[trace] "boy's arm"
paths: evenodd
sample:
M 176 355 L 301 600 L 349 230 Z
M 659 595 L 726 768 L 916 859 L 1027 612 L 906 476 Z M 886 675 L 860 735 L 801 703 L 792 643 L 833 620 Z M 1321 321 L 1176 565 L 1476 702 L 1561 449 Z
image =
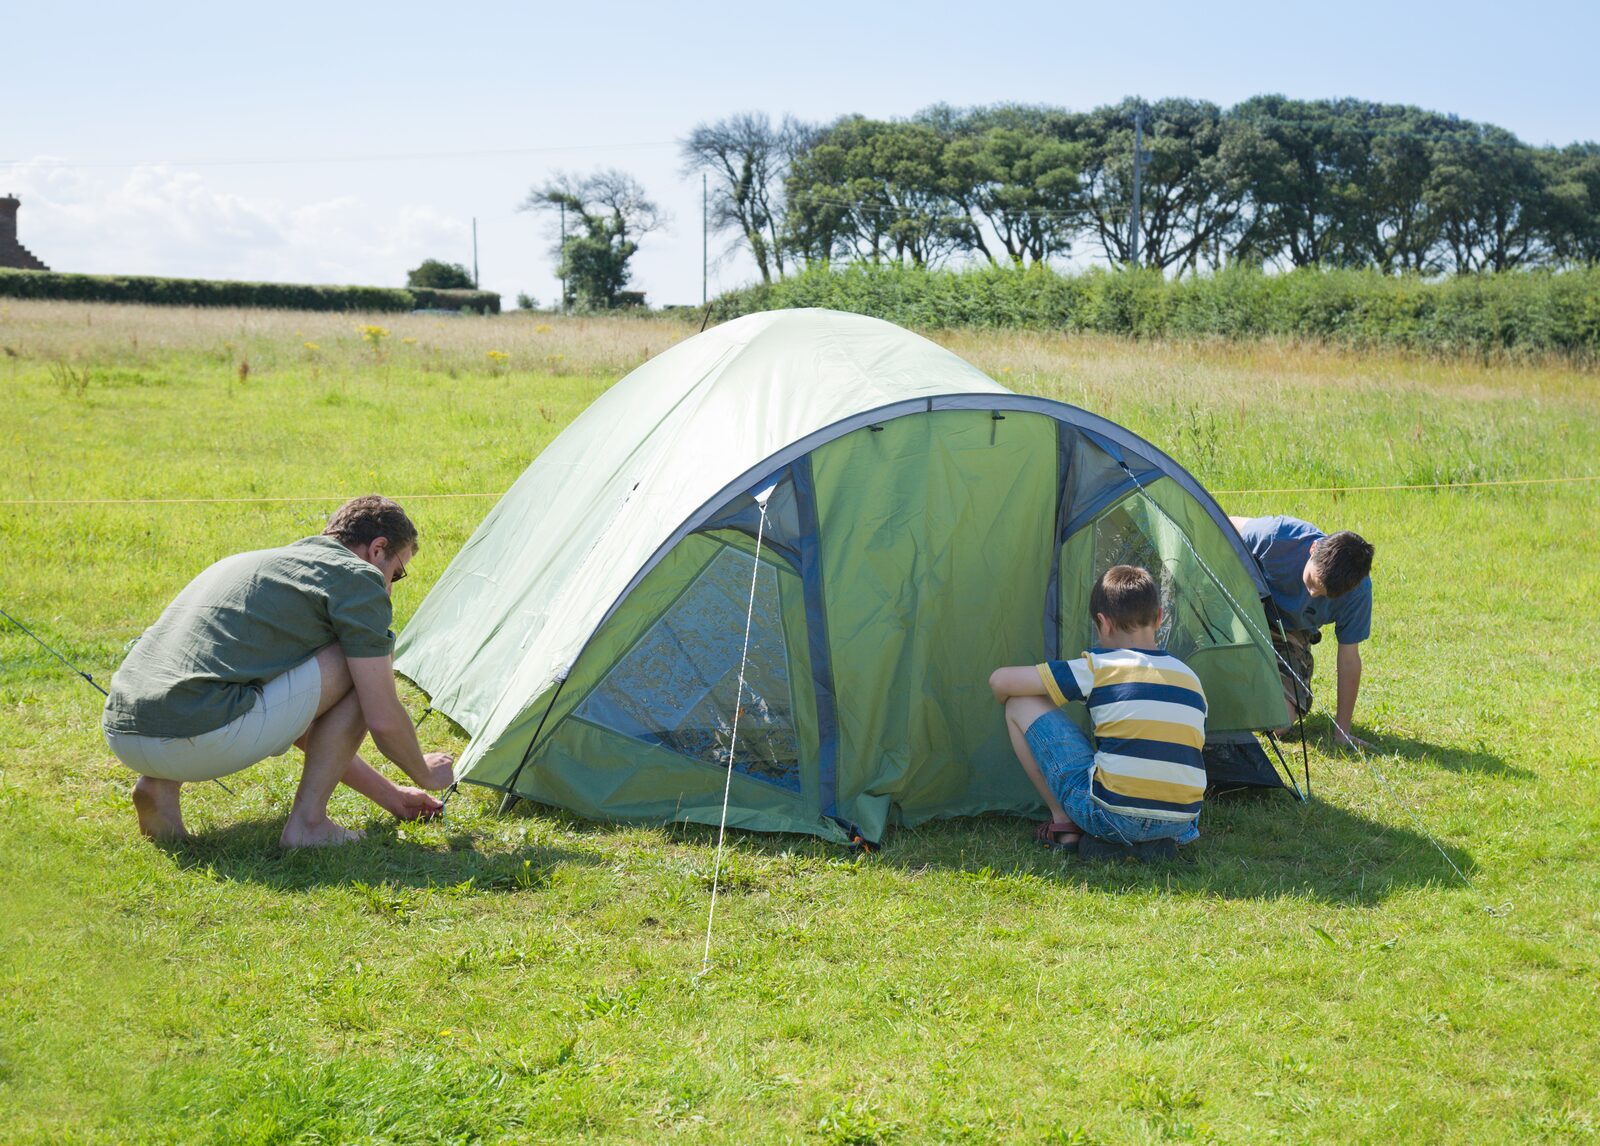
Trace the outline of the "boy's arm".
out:
M 991 674 L 989 682 L 996 701 L 1002 704 L 1014 696 L 1046 696 L 1047 690 L 1036 667 L 1031 665 L 1001 667 Z
M 991 675 L 990 684 L 997 701 L 1003 704 L 1013 696 L 1044 696 L 1057 706 L 1063 705 L 1072 700 L 1085 700 L 1092 685 L 1092 674 L 1084 660 L 1069 661 L 1051 661 L 1036 665 L 1012 666 L 998 669 Z

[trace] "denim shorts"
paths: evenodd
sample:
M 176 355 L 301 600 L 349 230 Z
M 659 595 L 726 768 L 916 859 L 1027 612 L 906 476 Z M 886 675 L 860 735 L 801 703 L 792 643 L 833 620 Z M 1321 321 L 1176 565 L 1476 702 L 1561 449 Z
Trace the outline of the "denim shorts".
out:
M 1079 827 L 1091 835 L 1114 842 L 1127 844 L 1172 838 L 1179 844 L 1188 843 L 1199 837 L 1197 818 L 1170 820 L 1133 816 L 1109 811 L 1096 802 L 1091 795 L 1091 781 L 1094 765 L 1094 749 L 1089 739 L 1060 707 L 1039 716 L 1026 730 L 1025 738 L 1051 791 Z

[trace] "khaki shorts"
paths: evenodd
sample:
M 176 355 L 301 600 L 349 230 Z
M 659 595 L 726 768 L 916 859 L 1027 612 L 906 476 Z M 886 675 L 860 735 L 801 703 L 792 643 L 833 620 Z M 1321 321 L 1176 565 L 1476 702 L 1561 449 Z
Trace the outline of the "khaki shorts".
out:
M 105 738 L 120 762 L 141 775 L 182 782 L 207 781 L 237 772 L 267 758 L 285 753 L 307 730 L 316 716 L 321 694 L 320 667 L 314 657 L 256 688 L 256 701 L 248 711 L 221 728 L 190 738 L 167 738 L 108 731 Z
M 1286 702 L 1290 710 L 1291 719 L 1296 719 L 1309 713 L 1313 703 L 1311 683 L 1315 661 L 1311 649 L 1313 633 L 1288 629 L 1281 637 L 1277 632 L 1272 632 L 1272 642 L 1279 659 L 1279 669 Z

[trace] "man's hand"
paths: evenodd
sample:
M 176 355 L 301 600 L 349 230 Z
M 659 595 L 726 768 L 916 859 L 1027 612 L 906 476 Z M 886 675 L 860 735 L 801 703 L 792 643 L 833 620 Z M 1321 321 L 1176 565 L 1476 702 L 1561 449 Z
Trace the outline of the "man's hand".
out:
M 422 786 L 429 791 L 438 791 L 446 789 L 454 782 L 453 757 L 449 753 L 426 753 L 424 759 L 427 769 L 427 776 Z
M 388 809 L 401 821 L 426 820 L 436 817 L 441 811 L 443 806 L 442 801 L 417 788 L 399 787 L 393 799 L 393 806 Z

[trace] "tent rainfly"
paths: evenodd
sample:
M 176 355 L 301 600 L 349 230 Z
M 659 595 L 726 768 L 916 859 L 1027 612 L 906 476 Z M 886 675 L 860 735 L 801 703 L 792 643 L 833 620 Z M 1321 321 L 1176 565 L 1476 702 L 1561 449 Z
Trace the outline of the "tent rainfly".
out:
M 684 341 L 641 366 L 606 392 L 537 457 L 456 556 L 399 638 L 396 668 L 471 735 L 457 778 L 606 821 L 718 823 L 729 782 L 729 825 L 878 841 L 890 825 L 985 812 L 1036 813 L 1041 805 L 1014 758 L 986 677 L 995 666 L 1077 655 L 1093 638 L 1086 601 L 1097 574 L 1117 562 L 1144 565 L 1162 584 L 1166 646 L 1195 669 L 1209 695 L 1209 736 L 1279 727 L 1288 721 L 1262 608 L 1265 584 L 1218 505 L 1182 467 L 1128 430 L 1071 405 L 1012 393 L 939 345 L 883 321 L 820 309 L 751 314 Z M 745 697 L 727 776 L 747 615 L 750 626 Z

